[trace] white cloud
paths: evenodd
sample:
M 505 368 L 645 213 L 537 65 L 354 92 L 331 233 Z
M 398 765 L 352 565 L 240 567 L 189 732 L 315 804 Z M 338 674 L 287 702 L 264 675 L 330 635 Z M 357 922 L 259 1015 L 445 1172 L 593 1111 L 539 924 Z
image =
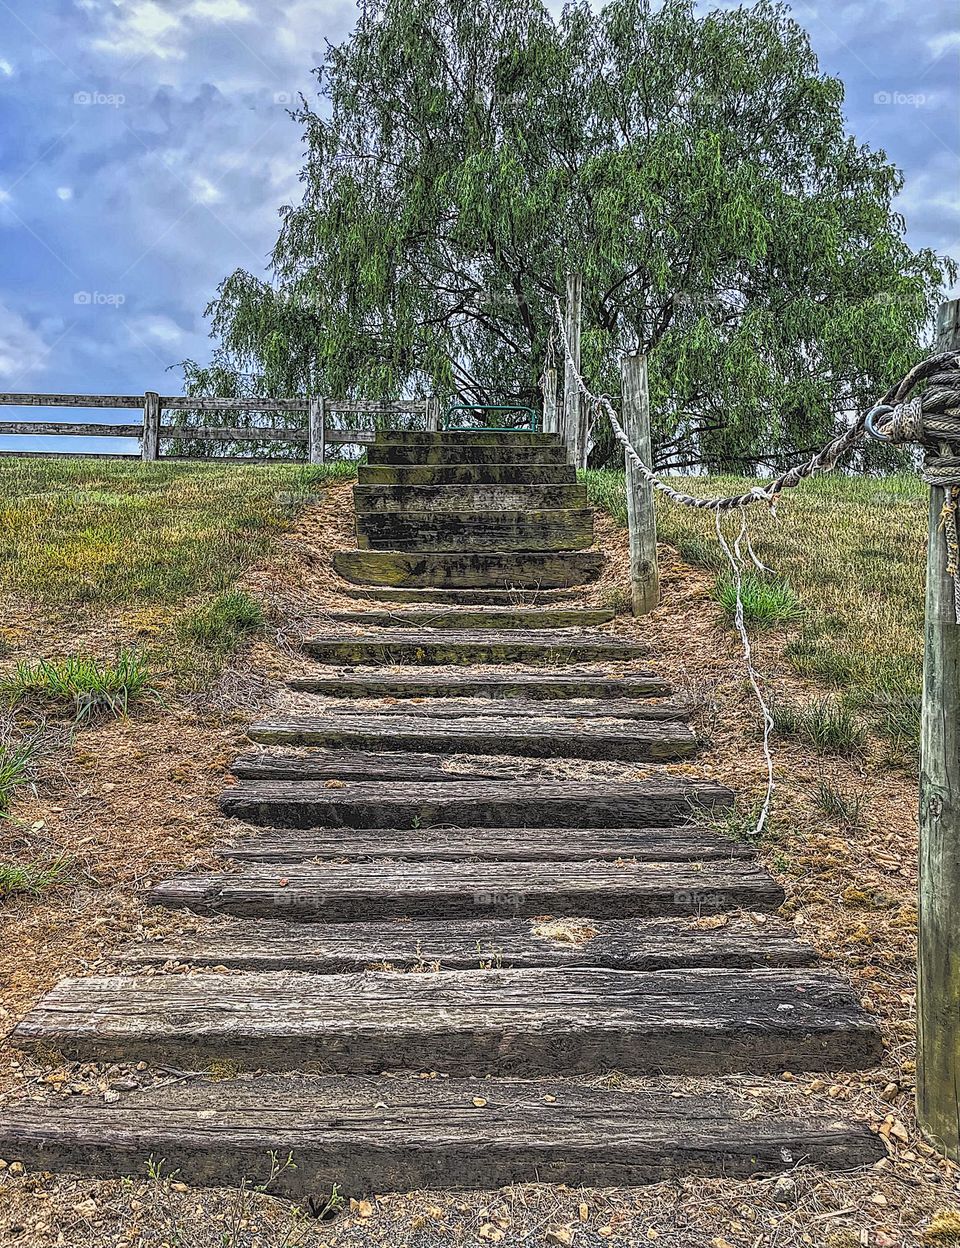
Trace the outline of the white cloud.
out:
M 74 193 L 72 187 L 62 186 L 57 188 L 56 194 L 59 199 L 64 202 L 72 200 Z
M 48 348 L 42 337 L 19 315 L 0 304 L 0 379 L 7 383 L 19 381 L 40 369 L 47 357 Z
M 160 59 L 183 58 L 184 50 L 176 38 L 182 33 L 182 21 L 179 15 L 171 13 L 153 0 L 135 0 L 114 12 L 103 36 L 94 40 L 93 49 L 124 57 L 142 57 L 152 55 Z
M 241 0 L 195 0 L 188 4 L 187 13 L 192 17 L 213 21 L 246 21 L 252 19 L 253 14 L 249 6 Z
M 184 337 L 184 332 L 172 318 L 161 314 L 149 314 L 138 317 L 129 323 L 128 327 L 135 338 L 165 346 L 169 346 L 181 342 Z
M 938 58 L 948 51 L 960 48 L 960 31 L 949 31 L 927 40 L 927 46 L 932 56 Z
M 220 202 L 223 198 L 222 192 L 207 178 L 201 175 L 194 175 L 191 180 L 191 189 L 194 196 L 200 203 L 208 206 Z
M 14 73 L 14 66 L 8 61 L 6 59 L 0 58 L 0 75 L 7 77 L 12 77 Z

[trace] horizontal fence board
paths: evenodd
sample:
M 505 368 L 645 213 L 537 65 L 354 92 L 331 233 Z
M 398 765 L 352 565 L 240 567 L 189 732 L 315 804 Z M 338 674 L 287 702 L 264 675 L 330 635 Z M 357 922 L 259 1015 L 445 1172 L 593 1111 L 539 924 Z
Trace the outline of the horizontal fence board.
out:
M 36 435 L 51 436 L 129 437 L 140 438 L 142 431 L 142 424 L 107 424 L 87 422 L 8 421 L 0 419 L 0 436 L 32 436 Z
M 67 459 L 71 458 L 101 460 L 124 460 L 134 463 L 141 463 L 140 453 L 107 453 L 76 451 L 72 452 L 25 451 L 17 450 L 0 450 L 0 457 L 40 458 L 49 459 Z
M 230 397 L 186 396 L 160 396 L 160 409 L 178 409 L 188 411 L 206 411 L 233 410 L 273 412 L 307 412 L 310 400 L 301 398 L 281 399 Z
M 33 394 L 0 393 L 0 405 L 15 406 L 32 406 L 36 407 L 55 406 L 100 408 L 129 408 L 142 409 L 144 405 L 144 395 L 125 396 L 121 395 Z
M 305 429 L 280 429 L 269 427 L 236 428 L 230 427 L 196 427 L 185 425 L 160 425 L 160 439 L 174 439 L 205 441 L 222 441 L 227 440 L 240 442 L 249 441 L 289 442 L 302 444 L 306 442 L 307 434 Z
M 371 430 L 334 430 L 326 429 L 325 434 L 325 443 L 343 445 L 358 444 L 372 444 L 375 440 L 375 432 Z
M 208 463 L 227 463 L 253 465 L 301 466 L 308 462 L 305 457 L 277 458 L 254 456 L 230 455 L 198 456 L 163 454 L 158 457 L 158 462 L 185 462 L 201 464 Z

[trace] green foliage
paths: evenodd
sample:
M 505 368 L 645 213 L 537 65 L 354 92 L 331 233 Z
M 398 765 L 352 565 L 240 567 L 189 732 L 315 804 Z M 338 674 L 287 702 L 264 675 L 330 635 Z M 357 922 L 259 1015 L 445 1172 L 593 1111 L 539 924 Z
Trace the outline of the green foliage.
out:
M 831 697 L 803 704 L 777 700 L 771 707 L 774 731 L 780 735 L 794 737 L 811 746 L 820 753 L 847 755 L 861 752 L 865 739 L 865 730 L 855 713 L 845 702 Z
M 763 628 L 771 627 L 792 622 L 802 617 L 803 609 L 796 595 L 788 583 L 770 577 L 743 571 L 740 580 L 740 599 L 744 622 Z M 737 584 L 730 571 L 723 571 L 718 577 L 714 587 L 714 596 L 731 620 L 735 619 L 737 596 Z
M 822 780 L 814 791 L 814 798 L 817 806 L 824 814 L 845 829 L 851 830 L 862 826 L 863 793 L 846 794 L 826 780 Z
M 264 624 L 264 614 L 259 604 L 244 592 L 235 590 L 222 593 L 212 600 L 193 609 L 180 617 L 177 627 L 180 638 L 207 650 L 226 655 L 235 650 L 245 636 L 262 628 Z
M 7 740 L 0 740 L 0 815 L 7 811 L 11 802 L 15 789 L 29 778 L 30 771 L 37 749 L 36 740 L 23 740 L 15 742 Z
M 39 895 L 62 881 L 67 873 L 69 865 L 67 860 L 61 858 L 49 863 L 30 862 L 22 863 L 0 862 L 0 900 L 19 894 Z
M 86 656 L 71 656 L 58 661 L 40 660 L 34 663 L 19 662 L 13 675 L 0 678 L 0 697 L 13 707 L 30 702 L 70 706 L 79 721 L 85 721 L 104 716 L 125 716 L 130 703 L 153 691 L 149 684 L 149 673 L 143 657 L 130 651 L 121 651 L 115 661 L 100 660 Z
M 580 269 L 584 277 L 583 366 L 595 389 L 618 392 L 617 359 L 624 347 L 637 347 L 649 357 L 655 461 L 664 470 L 701 462 L 714 470 L 775 463 L 831 434 L 838 413 L 866 403 L 919 358 L 938 290 L 955 275 L 952 261 L 909 248 L 893 202 L 903 183 L 898 169 L 845 132 L 842 83 L 822 74 L 806 34 L 781 5 L 765 2 L 701 13 L 692 0 L 613 0 L 602 9 L 572 2 L 555 18 L 540 0 L 462 5 L 449 0 L 370 0 L 349 39 L 328 49 L 318 75 L 321 101 L 297 110 L 306 146 L 302 203 L 286 207 L 268 279 L 238 270 L 222 283 L 209 309 L 220 346 L 209 366 L 186 362 L 189 392 L 392 396 L 435 392 L 467 401 L 536 403 L 555 295 L 562 294 L 566 269 Z M 600 427 L 592 462 L 615 462 L 609 430 Z M 869 448 L 867 460 L 887 463 L 887 448 Z

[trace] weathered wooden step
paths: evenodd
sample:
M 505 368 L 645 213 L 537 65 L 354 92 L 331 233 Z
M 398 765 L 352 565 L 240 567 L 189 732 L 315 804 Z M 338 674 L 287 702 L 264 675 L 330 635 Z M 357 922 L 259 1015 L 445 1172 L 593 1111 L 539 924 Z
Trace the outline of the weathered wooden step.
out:
M 461 701 L 437 698 L 376 701 L 370 706 L 348 701 L 338 703 L 337 716 L 354 715 L 366 716 L 375 713 L 378 717 L 411 716 L 442 720 L 471 719 L 475 718 L 498 719 L 506 714 L 514 720 L 552 715 L 572 720 L 625 719 L 686 722 L 690 717 L 691 709 L 688 705 L 647 701 L 643 699 L 541 700 L 515 698 L 505 702 L 498 699 L 473 698 Z M 313 699 L 302 699 L 305 704 L 313 703 Z
M 629 662 L 650 655 L 648 644 L 629 641 L 611 634 L 556 630 L 456 630 L 450 629 L 406 631 L 391 629 L 382 632 L 319 635 L 305 639 L 303 649 L 321 662 L 388 666 L 401 664 L 456 665 L 499 663 L 522 663 L 549 666 L 589 662 Z
M 65 1098 L 0 1111 L 0 1153 L 33 1169 L 111 1176 L 143 1175 L 159 1159 L 189 1185 L 256 1189 L 275 1168 L 272 1159 L 294 1157 L 294 1166 L 280 1166 L 269 1192 L 320 1212 L 335 1190 L 348 1197 L 429 1188 L 499 1187 L 534 1182 L 605 1188 L 675 1180 L 686 1174 L 746 1179 L 792 1169 L 800 1163 L 837 1171 L 869 1165 L 884 1154 L 880 1139 L 862 1126 L 804 1113 L 802 1117 L 770 1116 L 743 1102 L 680 1092 L 622 1092 L 556 1079 L 537 1081 L 265 1076 L 250 1079 L 176 1081 L 166 1087 L 126 1094 L 109 1106 L 88 1097 Z
M 298 970 L 324 974 L 376 970 L 431 970 L 587 966 L 640 971 L 702 967 L 808 966 L 817 960 L 816 950 L 797 939 L 792 928 L 769 915 L 725 919 L 723 926 L 713 926 L 715 920 L 661 919 L 508 919 L 416 920 L 304 925 L 273 920 L 214 920 L 208 930 L 127 946 L 116 958 L 125 972 L 171 964 L 263 971 Z
M 527 511 L 561 508 L 585 508 L 588 504 L 586 485 L 579 484 L 567 485 L 411 486 L 355 486 L 353 491 L 355 510 L 358 516 L 381 512 L 401 512 L 406 511 L 442 513 L 498 510 Z
M 544 464 L 488 463 L 472 464 L 471 463 L 431 464 L 405 466 L 377 464 L 360 465 L 358 469 L 359 485 L 419 486 L 468 485 L 574 484 L 577 480 L 574 468 L 564 463 Z
M 474 444 L 438 440 L 434 442 L 414 444 L 392 441 L 369 444 L 367 448 L 368 464 L 411 466 L 424 465 L 495 464 L 518 465 L 566 465 L 568 461 L 566 448 L 558 444 L 508 445 Z
M 155 904 L 202 913 L 313 922 L 329 922 L 414 917 L 528 917 L 542 914 L 609 917 L 718 914 L 731 909 L 774 910 L 784 903 L 784 891 L 764 869 L 745 859 L 711 860 L 706 863 L 630 861 L 404 861 L 380 858 L 373 869 L 368 861 L 244 862 L 233 871 L 182 875 L 155 885 L 148 896 Z
M 876 1022 L 860 1009 L 850 989 L 836 975 L 800 968 L 628 972 L 589 968 L 428 972 L 417 974 L 382 972 L 326 977 L 319 992 L 316 976 L 302 972 L 93 977 L 61 981 L 21 1022 L 10 1038 L 17 1047 L 56 1049 L 69 1060 L 132 1063 L 141 1060 L 185 1070 L 205 1070 L 214 1062 L 235 1062 L 245 1069 L 291 1070 L 315 1063 L 330 1073 L 378 1073 L 385 1070 L 436 1070 L 450 1073 L 536 1075 L 562 1070 L 572 1075 L 606 1072 L 708 1075 L 727 1073 L 858 1069 L 876 1064 L 882 1051 Z
M 419 553 L 356 550 L 335 552 L 332 563 L 337 573 L 347 581 L 363 584 L 379 584 L 398 587 L 524 589 L 548 589 L 581 585 L 597 578 L 602 566 L 602 556 L 596 551 L 558 552 L 511 552 Z
M 579 829 L 421 828 L 414 830 L 260 829 L 216 848 L 222 856 L 240 861 L 265 862 L 298 862 L 316 859 L 433 861 L 558 862 L 625 860 L 661 862 L 754 859 L 754 849 L 706 826 L 689 825 L 680 827 L 633 829 Z
M 503 755 L 508 754 L 539 758 L 615 759 L 639 762 L 667 762 L 689 757 L 697 751 L 697 740 L 688 725 L 674 721 L 612 720 L 569 720 L 544 713 L 534 719 L 519 719 L 505 716 L 470 719 L 430 719 L 428 715 L 379 717 L 375 712 L 365 716 L 354 713 L 340 716 L 335 709 L 322 715 L 256 722 L 247 730 L 251 740 L 261 744 L 313 746 L 362 750 L 416 750 L 450 754 Z
M 345 595 L 358 600 L 380 603 L 390 602 L 416 604 L 434 603 L 446 606 L 464 605 L 471 606 L 483 605 L 504 607 L 531 606 L 550 604 L 577 604 L 581 591 L 575 588 L 557 589 L 520 588 L 500 589 L 412 588 L 370 587 L 344 583 L 339 589 Z
M 597 628 L 615 619 L 615 612 L 608 608 L 562 607 L 512 607 L 492 606 L 483 608 L 410 607 L 399 610 L 336 610 L 328 612 L 325 618 L 332 622 L 374 627 L 435 628 L 470 630 L 481 628 L 508 629 Z
M 471 762 L 469 772 L 449 769 L 449 755 L 399 752 L 340 750 L 314 750 L 305 755 L 252 752 L 244 753 L 234 760 L 232 767 L 234 774 L 244 779 L 355 780 L 369 781 L 383 779 L 438 782 L 450 781 L 461 782 L 469 778 L 507 780 L 517 778 L 517 766 L 513 760 L 508 767 L 487 763 Z M 530 763 L 529 774 L 535 775 L 543 770 Z
M 367 549 L 452 552 L 473 550 L 484 551 L 564 551 L 585 550 L 594 543 L 593 512 L 589 509 L 560 509 L 520 512 L 502 509 L 497 511 L 431 512 L 376 512 L 357 516 L 356 527 L 359 547 Z
M 392 443 L 416 446 L 427 445 L 482 446 L 501 446 L 507 449 L 516 446 L 554 446 L 560 443 L 559 434 L 553 433 L 534 432 L 527 430 L 444 430 L 436 431 L 406 430 L 377 430 L 374 444 Z
M 668 682 L 651 674 L 634 673 L 613 677 L 601 672 L 588 670 L 563 674 L 519 672 L 484 675 L 443 672 L 396 673 L 378 672 L 327 673 L 289 679 L 288 684 L 291 689 L 338 698 L 424 698 L 523 699 L 552 701 L 556 699 L 579 698 L 620 700 L 626 698 L 664 697 L 671 694 L 672 688 Z
M 710 782 L 669 778 L 633 781 L 510 783 L 473 781 L 468 785 L 348 782 L 334 789 L 319 781 L 242 781 L 220 795 L 220 808 L 229 816 L 262 826 L 295 827 L 411 828 L 444 825 L 467 827 L 655 827 L 690 822 L 699 810 L 733 805 L 733 790 Z

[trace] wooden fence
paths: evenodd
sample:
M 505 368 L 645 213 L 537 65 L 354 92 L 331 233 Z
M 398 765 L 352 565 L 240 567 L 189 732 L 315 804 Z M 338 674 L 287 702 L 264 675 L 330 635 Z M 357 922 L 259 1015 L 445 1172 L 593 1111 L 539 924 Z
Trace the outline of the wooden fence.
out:
M 292 462 L 324 463 L 328 445 L 363 445 L 374 441 L 376 427 L 385 427 L 381 418 L 403 418 L 408 424 L 421 420 L 424 430 L 440 429 L 440 399 L 381 401 L 338 400 L 320 396 L 286 399 L 167 396 L 150 391 L 142 395 L 98 395 L 1 393 L 0 406 L 23 407 L 59 407 L 97 409 L 135 409 L 143 414 L 137 423 L 119 424 L 88 421 L 34 421 L 0 420 L 0 435 L 137 438 L 140 442 L 143 461 L 174 460 L 278 462 L 240 454 L 204 456 L 162 454 L 162 442 L 172 440 L 214 443 L 218 442 L 286 444 L 303 450 Z M 170 410 L 200 412 L 304 413 L 302 427 L 275 427 L 197 426 L 163 422 L 163 413 Z M 82 455 L 93 458 L 131 459 L 131 454 L 0 450 L 2 456 L 61 456 Z M 336 422 L 337 417 L 370 418 L 370 428 L 346 428 Z

